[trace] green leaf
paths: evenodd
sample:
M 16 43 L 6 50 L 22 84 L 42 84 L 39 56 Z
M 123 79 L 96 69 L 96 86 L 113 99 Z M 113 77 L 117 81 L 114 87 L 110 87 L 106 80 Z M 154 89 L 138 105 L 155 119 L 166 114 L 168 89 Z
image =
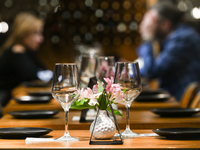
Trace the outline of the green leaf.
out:
M 123 89 L 124 94 L 125 93 L 127 89 L 126 87 L 125 89 Z
M 104 88 L 101 82 L 99 81 L 98 80 L 99 85 L 98 83 L 98 89 L 97 93 L 103 92 L 104 90 Z
M 76 105 L 79 106 L 83 105 L 85 102 L 85 98 L 83 98 L 83 99 L 79 101 L 75 101 Z
M 113 109 L 114 114 L 124 117 L 123 116 L 118 110 Z M 108 107 L 107 110 L 112 113 L 112 111 L 110 107 Z
M 99 109 L 102 110 L 106 110 L 107 109 L 107 105 L 108 103 L 106 95 L 102 94 L 99 96 L 99 97 L 98 101 L 100 106 Z
M 71 106 L 70 109 L 76 109 L 80 110 L 85 109 L 95 109 L 96 105 L 95 106 L 91 106 L 88 104 L 89 100 L 90 99 L 83 98 L 83 99 L 79 101 L 75 101 Z

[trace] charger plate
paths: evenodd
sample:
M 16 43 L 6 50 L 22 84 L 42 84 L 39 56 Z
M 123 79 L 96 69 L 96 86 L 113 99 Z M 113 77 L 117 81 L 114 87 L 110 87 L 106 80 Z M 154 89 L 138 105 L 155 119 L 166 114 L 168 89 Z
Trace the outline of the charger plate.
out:
M 168 94 L 163 93 L 161 94 L 144 95 L 139 95 L 135 100 L 135 101 L 140 102 L 163 102 L 168 100 L 171 96 L 172 95 Z
M 196 114 L 200 112 L 200 109 L 198 108 L 157 108 L 159 109 L 155 109 L 149 110 L 152 112 L 156 114 L 161 116 L 162 117 L 189 117 Z
M 12 111 L 7 113 L 9 114 L 16 118 L 23 119 L 37 119 L 44 118 L 48 118 L 52 117 L 58 113 L 60 111 L 54 110 L 27 110 L 23 111 Z
M 160 129 L 156 129 L 152 130 L 152 131 L 161 136 L 165 137 L 167 139 L 173 139 L 177 140 L 181 139 L 179 140 L 183 139 L 187 140 L 189 139 L 193 140 L 198 139 L 199 141 L 200 137 L 200 128 L 162 128 Z
M 52 98 L 52 96 L 51 92 L 28 92 L 28 95 L 31 96 L 51 96 Z
M 52 131 L 54 129 L 48 128 L 44 128 L 28 127 L 15 127 L 13 128 L 0 128 L 0 138 L 18 139 L 25 139 L 27 137 L 39 137 L 48 133 Z
M 52 98 L 52 96 L 22 96 L 20 97 L 13 98 L 19 103 L 44 103 L 49 102 Z

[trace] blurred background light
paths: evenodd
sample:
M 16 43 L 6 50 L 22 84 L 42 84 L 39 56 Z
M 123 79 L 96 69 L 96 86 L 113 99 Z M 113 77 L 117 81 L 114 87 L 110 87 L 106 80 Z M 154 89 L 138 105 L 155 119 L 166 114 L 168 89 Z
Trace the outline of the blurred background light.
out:
M 117 27 L 117 30 L 120 32 L 125 32 L 126 30 L 126 24 L 124 23 L 119 23 Z
M 180 11 L 187 11 L 188 9 L 187 5 L 184 1 L 180 1 L 178 4 L 178 7 Z
M 0 33 L 6 33 L 9 29 L 9 27 L 7 23 L 5 22 L 0 22 Z
M 39 0 L 39 4 L 42 5 L 46 5 L 47 4 L 47 0 Z
M 6 0 L 4 4 L 7 8 L 12 7 L 13 3 L 12 0 Z
M 87 7 L 91 7 L 93 4 L 93 0 L 85 0 L 85 4 Z
M 104 15 L 103 11 L 101 9 L 97 9 L 95 12 L 96 17 L 100 18 L 101 17 Z
M 196 19 L 200 19 L 200 9 L 196 7 L 192 9 L 191 12 L 192 16 Z
M 58 5 L 59 5 L 59 1 L 57 0 L 51 0 L 50 4 L 52 5 L 50 6 L 54 6 L 54 7 Z

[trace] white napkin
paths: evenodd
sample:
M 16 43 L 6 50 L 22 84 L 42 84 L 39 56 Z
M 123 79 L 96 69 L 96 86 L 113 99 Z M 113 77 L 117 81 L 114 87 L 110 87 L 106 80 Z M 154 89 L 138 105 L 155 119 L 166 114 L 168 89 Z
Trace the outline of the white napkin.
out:
M 139 134 L 139 138 L 140 137 L 153 136 L 160 136 L 158 134 L 154 133 L 145 133 L 143 134 Z
M 26 145 L 27 144 L 30 144 L 36 142 L 50 142 L 55 141 L 55 138 L 39 138 L 27 137 L 25 140 Z

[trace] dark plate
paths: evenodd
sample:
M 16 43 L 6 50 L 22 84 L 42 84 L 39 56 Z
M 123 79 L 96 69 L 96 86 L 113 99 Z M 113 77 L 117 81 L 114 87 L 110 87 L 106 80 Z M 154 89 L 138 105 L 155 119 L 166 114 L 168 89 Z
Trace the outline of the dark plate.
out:
M 48 83 L 36 82 L 35 82 L 25 82 L 22 84 L 26 87 L 49 87 L 52 86 Z
M 152 109 L 151 111 L 156 114 L 160 115 L 162 117 L 187 117 L 191 116 L 200 112 L 200 109 L 198 108 L 165 108 L 161 109 L 161 108 L 159 109 Z
M 153 95 L 161 94 L 165 92 L 163 89 L 159 89 L 155 90 L 143 90 L 140 95 L 140 96 Z
M 139 95 L 135 100 L 135 101 L 140 102 L 163 102 L 169 99 L 171 96 L 170 94 L 163 94 L 165 93 L 161 94 L 149 95 Z
M 196 139 L 200 139 L 200 128 L 160 128 L 162 129 L 157 129 L 151 130 L 154 132 L 159 135 L 167 138 L 168 139 L 177 139 L 175 140 L 181 139 L 185 139 L 185 140 L 189 139 L 193 140 Z
M 27 137 L 38 137 L 46 134 L 52 131 L 52 129 L 48 128 L 43 128 L 27 127 L 16 127 L 12 128 L 0 128 L 0 137 L 2 138 L 17 139 L 25 139 Z
M 60 111 L 54 110 L 28 110 L 24 111 L 12 111 L 7 113 L 9 114 L 16 118 L 25 119 L 35 119 L 44 118 L 48 118 L 53 116 L 59 112 Z
M 18 97 L 14 98 L 17 102 L 22 103 L 44 103 L 49 102 L 52 98 L 52 96 L 20 96 L 22 97 Z
M 52 98 L 52 96 L 51 92 L 28 92 L 28 95 L 31 96 L 51 96 Z

